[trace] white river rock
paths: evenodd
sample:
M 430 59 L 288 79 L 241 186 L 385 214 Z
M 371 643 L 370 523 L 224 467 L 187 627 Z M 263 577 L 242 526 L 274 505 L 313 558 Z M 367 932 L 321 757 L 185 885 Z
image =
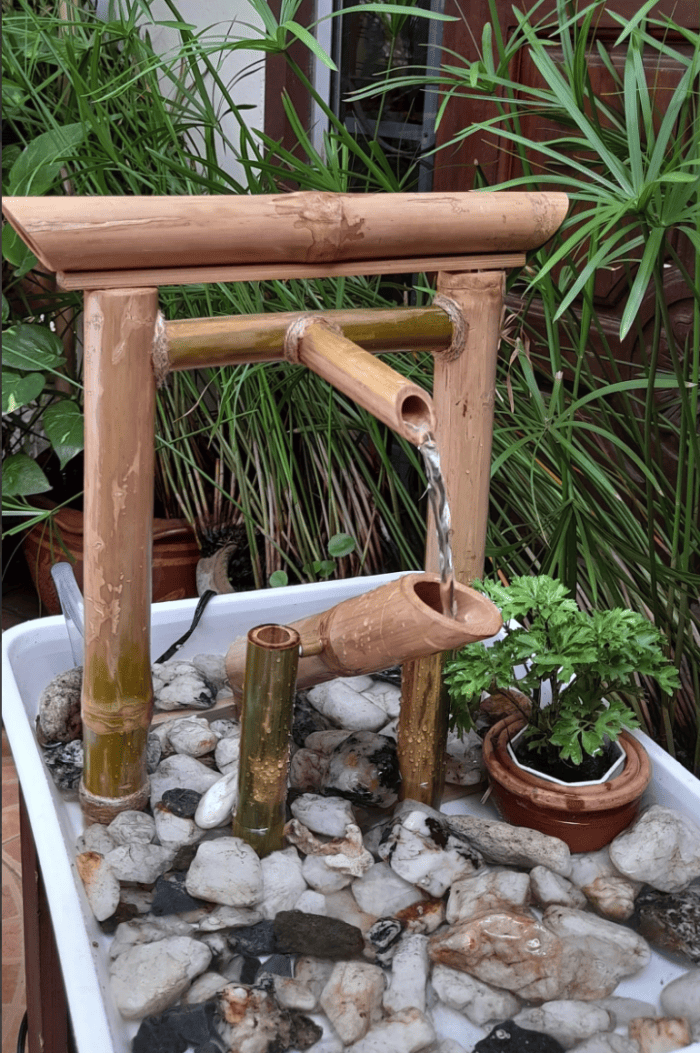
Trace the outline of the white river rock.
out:
M 423 893 L 412 884 L 401 877 L 386 863 L 380 862 L 375 864 L 361 877 L 354 880 L 352 884 L 352 892 L 358 904 L 362 910 L 378 917 L 391 916 L 404 909 L 424 900 Z
M 379 854 L 399 876 L 434 897 L 440 898 L 455 880 L 473 875 L 482 862 L 478 852 L 472 851 L 459 837 L 447 838 L 445 824 L 423 808 L 403 807 L 397 812 L 389 835 L 379 845 Z
M 366 1035 L 373 1023 L 378 1022 L 382 1016 L 382 999 L 385 987 L 385 974 L 380 967 L 362 961 L 336 962 L 329 979 L 320 996 L 320 1003 L 338 1035 L 346 1045 L 350 1045 Z
M 115 913 L 120 900 L 120 885 L 103 856 L 97 852 L 83 852 L 76 857 L 76 865 L 84 886 L 90 908 L 98 921 L 104 921 Z
M 446 910 L 446 920 L 450 924 L 495 911 L 506 910 L 524 914 L 530 901 L 530 880 L 528 874 L 511 870 L 502 869 L 481 871 L 471 877 L 461 879 L 453 883 L 450 889 Z
M 177 816 L 166 807 L 161 800 L 153 808 L 156 831 L 158 839 L 163 846 L 176 848 L 196 844 L 204 835 L 204 831 L 197 826 L 193 819 Z
M 162 760 L 150 779 L 150 802 L 152 807 L 161 800 L 164 793 L 167 789 L 184 788 L 203 793 L 222 776 L 205 765 L 195 758 L 182 754 L 175 754 Z
M 606 998 L 597 1000 L 596 1004 L 609 1011 L 614 1018 L 616 1027 L 625 1026 L 635 1017 L 648 1016 L 652 1017 L 658 1015 L 656 1007 L 650 1003 L 644 1002 L 638 999 L 612 995 Z
M 223 688 L 230 688 L 225 665 L 225 655 L 215 654 L 199 654 L 192 658 L 191 663 L 195 668 L 217 692 Z
M 170 722 L 168 726 L 168 740 L 177 754 L 184 754 L 194 757 L 200 757 L 212 752 L 215 748 L 219 740 L 218 736 L 212 731 L 208 721 L 204 718 L 192 717 L 184 717 Z
M 555 1038 L 566 1049 L 570 1049 L 585 1040 L 600 1032 L 611 1031 L 615 1025 L 610 1013 L 598 1006 L 590 1003 L 572 1000 L 557 1000 L 544 1003 L 540 1006 L 524 1009 L 513 1018 L 515 1024 L 523 1028 L 539 1032 Z
M 424 1014 L 426 1002 L 426 985 L 429 971 L 428 940 L 426 936 L 414 934 L 403 934 L 398 942 L 398 947 L 392 959 L 392 967 L 383 999 L 383 1004 L 386 1011 L 391 1014 L 414 1008 Z
M 538 865 L 542 865 L 565 877 L 569 876 L 571 869 L 571 854 L 567 845 L 559 839 L 534 830 L 513 826 L 508 823 L 469 816 L 445 816 L 451 828 L 466 836 L 487 862 L 516 867 L 529 870 Z
M 387 723 L 388 717 L 386 712 L 348 684 L 341 680 L 333 680 L 313 687 L 308 692 L 308 699 L 317 710 L 344 728 L 353 731 L 378 731 Z
M 343 837 L 348 825 L 355 824 L 356 820 L 350 802 L 341 798 L 331 796 L 327 797 L 315 794 L 303 794 L 294 800 L 291 805 L 292 815 L 314 833 L 330 837 Z
M 583 888 L 584 895 L 598 913 L 614 921 L 625 921 L 632 917 L 635 907 L 635 899 L 641 887 L 640 883 L 631 881 L 621 876 L 601 876 Z
M 530 872 L 530 887 L 535 904 L 543 908 L 553 905 L 567 906 L 578 909 L 584 909 L 588 903 L 585 894 L 569 880 L 543 866 L 536 866 Z
M 152 665 L 155 710 L 168 711 L 187 708 L 206 709 L 212 707 L 217 693 L 191 662 L 176 659 L 165 663 Z
M 224 976 L 214 971 L 208 971 L 201 974 L 192 984 L 182 997 L 182 1003 L 185 1005 L 192 1005 L 207 1001 L 230 984 L 230 980 Z
M 382 681 L 372 681 L 371 685 L 362 691 L 363 695 L 375 705 L 384 710 L 387 715 L 387 719 L 393 720 L 397 718 L 400 712 L 401 690 L 399 686 Z
M 296 909 L 298 898 L 308 889 L 302 873 L 302 861 L 295 848 L 291 847 L 286 849 L 272 852 L 261 860 L 263 887 L 263 897 L 260 905 L 264 918 L 271 920 L 281 911 Z
M 292 819 L 284 828 L 285 838 L 308 856 L 315 855 L 323 857 L 328 867 L 358 878 L 375 864 L 372 855 L 365 849 L 360 828 L 354 824 L 347 825 L 343 838 L 336 838 L 326 842 L 321 841 L 296 819 Z
M 630 1038 L 636 1040 L 639 1044 L 641 1053 L 670 1053 L 690 1044 L 691 1038 L 691 1032 L 687 1021 L 683 1018 L 678 1018 L 656 1017 L 658 1018 L 637 1018 L 631 1021 L 628 1028 Z
M 484 770 L 482 740 L 475 730 L 470 730 L 461 738 L 455 733 L 449 732 L 447 742 L 445 760 L 445 778 L 447 783 L 455 785 L 468 786 L 478 784 L 484 778 Z
M 160 1013 L 178 999 L 196 977 L 207 969 L 211 959 L 211 952 L 203 943 L 184 936 L 175 936 L 153 943 L 138 946 L 126 951 L 113 961 L 110 972 L 111 988 L 119 1012 L 126 1020 L 137 1020 L 147 1015 Z
M 572 1048 L 569 1053 L 640 1053 L 639 1042 L 614 1032 L 606 1032 L 595 1035 Z
M 194 823 L 202 830 L 214 829 L 231 819 L 238 797 L 238 763 L 229 766 L 230 770 L 222 776 L 205 791 L 197 806 L 194 817 Z
M 118 881 L 134 882 L 147 885 L 155 883 L 156 879 L 169 868 L 175 856 L 175 849 L 164 846 L 136 842 L 131 844 L 121 845 L 109 852 L 105 859 Z
M 365 1037 L 347 1047 L 350 1053 L 413 1053 L 431 1048 L 435 1038 L 435 1030 L 429 1019 L 416 1008 L 407 1008 L 374 1025 Z
M 700 1022 L 700 967 L 690 970 L 665 986 L 661 993 L 661 1006 L 667 1017 L 683 1017 L 691 1023 Z
M 118 844 L 109 832 L 107 826 L 97 823 L 93 823 L 85 828 L 82 834 L 77 837 L 76 844 L 76 853 L 89 852 L 96 852 L 104 856 L 110 851 L 115 848 Z
M 156 834 L 155 824 L 153 818 L 143 811 L 131 810 L 126 810 L 117 815 L 106 828 L 107 833 L 117 845 L 125 845 L 135 843 L 142 843 L 146 844 L 152 842 Z
M 462 1013 L 475 1025 L 483 1026 L 492 1021 L 511 1019 L 519 1012 L 522 1004 L 519 998 L 511 992 L 496 988 L 466 973 L 441 964 L 435 964 L 432 971 L 431 984 L 439 1000 L 451 1008 Z
M 216 903 L 238 907 L 255 907 L 263 898 L 263 881 L 261 863 L 256 853 L 245 841 L 236 837 L 222 837 L 215 840 L 202 842 L 198 847 L 196 855 L 187 873 L 186 884 L 187 892 L 196 898 L 209 899 Z
M 610 858 L 619 872 L 635 881 L 644 882 L 661 891 L 674 893 L 684 890 L 693 879 L 700 876 L 700 826 L 680 813 L 656 804 L 648 809 L 629 829 L 618 835 L 610 845 Z
M 324 895 L 311 889 L 307 888 L 301 895 L 295 904 L 293 909 L 300 911 L 304 913 L 315 914 L 322 916 L 327 916 L 327 905 Z
M 240 726 L 237 726 L 236 733 L 232 733 L 225 736 L 220 739 L 217 744 L 214 752 L 215 762 L 217 767 L 222 774 L 229 774 L 233 771 L 238 771 L 239 760 L 240 756 Z
M 334 893 L 348 886 L 353 880 L 352 875 L 329 866 L 327 862 L 327 857 L 318 855 L 309 855 L 304 858 L 302 865 L 302 874 L 308 886 L 313 890 L 323 895 Z
M 109 957 L 114 959 L 136 946 L 157 942 L 175 936 L 193 936 L 196 929 L 196 924 L 177 915 L 168 915 L 161 917 L 150 914 L 121 923 L 117 927 L 112 941 L 109 948 Z

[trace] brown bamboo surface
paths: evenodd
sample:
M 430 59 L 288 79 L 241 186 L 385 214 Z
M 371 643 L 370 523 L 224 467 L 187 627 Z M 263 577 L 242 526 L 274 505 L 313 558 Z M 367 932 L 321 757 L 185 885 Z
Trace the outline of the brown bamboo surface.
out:
M 85 654 L 81 705 L 85 754 L 81 801 L 87 817 L 107 823 L 121 809 L 144 807 L 148 798 L 145 751 L 152 706 L 150 654 L 151 584 L 151 538 L 153 499 L 155 387 L 151 358 L 158 304 L 157 289 L 91 293 L 85 297 L 85 524 L 84 557 Z
M 298 360 L 412 443 L 417 444 L 435 430 L 435 420 L 432 399 L 421 387 L 409 381 L 386 363 L 374 357 L 320 320 L 311 320 L 310 324 L 302 320 L 301 325 L 305 327 L 293 350 Z
M 288 328 L 301 317 L 298 312 L 177 320 L 164 323 L 170 370 L 178 370 L 239 364 L 252 361 L 275 361 L 284 358 L 284 339 Z M 389 351 L 444 350 L 452 341 L 452 321 L 440 307 L 399 307 L 315 312 L 307 317 L 319 316 L 342 329 L 346 338 L 373 354 Z
M 451 514 L 453 559 L 456 581 L 466 585 L 483 575 L 488 508 L 495 379 L 501 317 L 505 287 L 505 274 L 496 272 L 471 274 L 442 272 L 438 277 L 438 294 L 451 300 L 466 322 L 461 353 L 435 357 L 433 395 L 437 420 L 436 436 Z M 402 700 L 397 736 L 403 796 L 434 805 L 442 795 L 449 706 L 441 675 L 443 655 L 420 657 L 402 666 Z M 436 572 L 440 566 L 434 517 L 429 510 L 425 570 Z
M 457 617 L 451 619 L 442 613 L 438 574 L 412 574 L 403 576 L 360 596 L 349 599 L 324 612 L 294 622 L 290 627 L 299 633 L 302 643 L 302 656 L 299 661 L 297 687 L 304 688 L 340 676 L 350 676 L 377 671 L 419 656 L 433 654 L 491 636 L 501 628 L 501 619 L 497 608 L 481 594 L 460 584 L 456 586 Z M 234 693 L 241 692 L 245 670 L 246 640 L 233 641 L 226 654 L 226 671 Z M 323 646 L 320 651 L 314 646 L 319 640 Z
M 526 253 L 506 253 L 501 255 L 427 256 L 327 263 L 251 264 L 228 266 L 114 270 L 116 271 L 57 272 L 56 281 L 57 287 L 65 291 L 139 287 L 144 285 L 165 286 L 225 282 L 305 279 L 367 275 L 398 274 L 449 271 L 501 270 L 523 266 L 526 261 Z
M 540 247 L 555 233 L 569 208 L 565 193 L 486 192 L 379 194 L 338 194 L 312 191 L 270 195 L 5 197 L 2 205 L 6 217 L 47 269 L 59 272 L 194 268 L 251 264 L 309 264 L 414 257 L 417 243 L 426 257 L 525 251 Z

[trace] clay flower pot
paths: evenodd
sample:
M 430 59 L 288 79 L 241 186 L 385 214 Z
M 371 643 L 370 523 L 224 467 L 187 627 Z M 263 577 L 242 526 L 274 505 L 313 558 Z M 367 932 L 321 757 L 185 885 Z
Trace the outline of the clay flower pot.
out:
M 523 718 L 516 714 L 500 721 L 490 729 L 484 740 L 483 755 L 495 803 L 502 817 L 512 824 L 537 830 L 564 840 L 573 852 L 586 852 L 598 850 L 609 843 L 636 818 L 642 796 L 651 779 L 651 762 L 645 750 L 633 736 L 623 731 L 618 740 L 626 754 L 626 762 L 620 774 L 599 785 L 555 785 L 520 768 L 512 759 L 507 749 L 508 741 L 525 725 Z
M 32 580 L 45 612 L 49 614 L 61 614 L 61 609 L 50 573 L 53 562 L 70 559 L 79 588 L 83 590 L 83 514 L 80 510 L 62 508 L 55 513 L 51 521 L 42 521 L 29 530 L 23 541 L 23 548 Z M 196 568 L 201 553 L 192 529 L 185 519 L 153 519 L 152 585 L 154 602 L 197 596 Z M 51 507 L 52 503 L 45 500 L 41 504 L 45 507 Z

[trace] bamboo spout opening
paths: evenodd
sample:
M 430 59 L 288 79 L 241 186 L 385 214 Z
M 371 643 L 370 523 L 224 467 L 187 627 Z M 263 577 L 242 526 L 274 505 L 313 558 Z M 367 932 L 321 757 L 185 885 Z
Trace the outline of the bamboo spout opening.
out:
M 286 650 L 298 644 L 298 634 L 287 627 L 274 624 L 264 624 L 250 630 L 248 638 L 251 643 L 266 650 Z
M 435 419 L 432 402 L 429 396 L 413 392 L 406 396 L 397 408 L 399 419 L 403 422 L 404 429 L 416 434 L 415 442 L 419 443 L 433 433 Z

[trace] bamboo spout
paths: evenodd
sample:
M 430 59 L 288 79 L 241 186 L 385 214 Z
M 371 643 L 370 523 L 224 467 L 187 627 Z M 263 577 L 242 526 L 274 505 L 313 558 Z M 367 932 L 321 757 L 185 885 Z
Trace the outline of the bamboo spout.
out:
M 297 632 L 286 626 L 265 623 L 249 631 L 247 642 L 241 728 L 241 743 L 238 788 L 238 805 L 232 827 L 233 835 L 243 838 L 261 857 L 282 848 L 294 698 L 300 639 Z
M 393 429 L 404 438 L 416 445 L 435 431 L 436 421 L 431 396 L 419 386 L 407 380 L 392 368 L 349 340 L 338 330 L 322 319 L 305 317 L 289 328 L 285 343 L 289 358 L 304 364 Z
M 483 595 L 464 585 L 455 584 L 457 616 L 453 619 L 442 614 L 438 575 L 422 573 L 403 576 L 372 591 L 343 602 L 324 612 L 293 623 L 290 627 L 299 633 L 302 649 L 298 672 L 297 687 L 304 688 L 337 677 L 371 673 L 413 659 L 437 653 L 490 637 L 500 630 L 502 622 L 498 609 Z M 240 694 L 243 683 L 246 654 L 246 640 L 233 641 L 226 655 L 226 669 L 233 691 Z

